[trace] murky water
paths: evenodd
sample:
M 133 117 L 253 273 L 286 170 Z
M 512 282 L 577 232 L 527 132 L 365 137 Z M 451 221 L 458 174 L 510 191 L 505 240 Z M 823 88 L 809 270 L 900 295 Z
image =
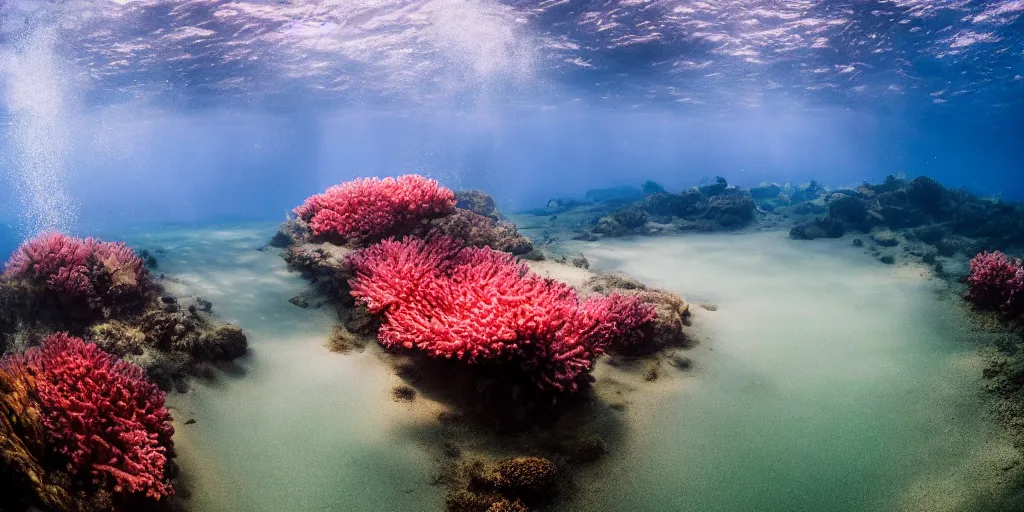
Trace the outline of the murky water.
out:
M 178 458 L 192 495 L 189 509 L 207 512 L 239 511 L 438 510 L 443 507 L 442 490 L 430 485 L 434 464 L 413 440 L 403 439 L 402 427 L 411 420 L 402 412 L 406 405 L 393 402 L 389 396 L 394 377 L 370 352 L 344 356 L 329 352 L 324 344 L 335 320 L 334 308 L 300 309 L 287 300 L 307 288 L 307 282 L 288 269 L 276 250 L 260 251 L 277 227 L 264 225 L 244 228 L 163 231 L 156 235 L 133 234 L 128 240 L 138 248 L 163 248 L 168 252 L 158 255 L 161 272 L 181 281 L 168 286 L 176 293 L 193 292 L 214 302 L 214 313 L 243 327 L 249 336 L 250 354 L 241 364 L 237 375 L 226 375 L 213 383 L 198 383 L 188 395 L 168 395 L 175 417 Z
M 599 269 L 618 270 L 682 294 L 694 303 L 716 304 L 718 311 L 696 310 L 694 329 L 703 343 L 691 352 L 697 367 L 626 409 L 628 436 L 622 448 L 580 478 L 579 504 L 586 510 L 981 510 L 998 485 L 987 473 L 1001 461 L 1015 457 L 997 438 L 980 391 L 977 346 L 963 333 L 963 312 L 919 269 L 885 266 L 839 242 L 796 243 L 777 233 L 621 240 L 575 245 Z M 429 485 L 436 466 L 419 443 L 402 432 L 415 419 L 388 395 L 396 380 L 372 353 L 338 356 L 323 346 L 335 317 L 331 307 L 303 310 L 286 301 L 306 288 L 306 282 L 286 268 L 276 251 L 257 252 L 273 232 L 273 225 L 242 228 L 168 231 L 128 237 L 138 248 L 163 248 L 159 270 L 179 280 L 171 290 L 193 292 L 213 301 L 216 313 L 248 330 L 252 351 L 238 372 L 171 398 L 177 420 L 179 461 L 187 475 L 194 509 L 207 511 L 354 510 L 426 510 L 443 508 L 442 489 Z
M 694 353 L 696 368 L 682 390 L 631 414 L 635 421 L 630 443 L 595 473 L 585 493 L 587 510 L 983 510 L 998 482 L 988 480 L 995 461 L 1016 457 L 996 436 L 982 396 L 977 346 L 966 336 L 964 313 L 919 270 L 886 266 L 839 241 L 803 243 L 788 240 L 783 232 L 621 240 L 575 245 L 599 269 L 618 270 L 682 294 L 692 301 L 717 304 L 718 311 L 697 310 L 695 329 L 707 338 Z

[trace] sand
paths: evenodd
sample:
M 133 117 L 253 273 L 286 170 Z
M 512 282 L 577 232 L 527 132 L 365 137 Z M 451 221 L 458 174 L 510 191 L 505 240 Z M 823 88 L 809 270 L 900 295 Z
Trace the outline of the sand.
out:
M 792 242 L 781 233 L 624 239 L 568 245 L 563 250 L 586 255 L 593 268 L 622 271 L 717 310 L 695 307 L 693 334 L 702 344 L 688 353 L 696 367 L 684 372 L 666 366 L 653 384 L 602 363 L 597 370 L 599 397 L 611 404 L 622 396 L 622 438 L 608 458 L 579 474 L 576 510 L 985 510 L 983 497 L 999 494 L 998 466 L 1015 465 L 1018 455 L 1000 439 L 982 394 L 976 342 L 963 331 L 963 313 L 939 282 L 917 267 L 886 266 L 838 241 Z M 275 231 L 273 225 L 130 233 L 128 240 L 139 248 L 161 249 L 159 270 L 179 280 L 171 288 L 178 293 L 196 293 L 214 302 L 214 311 L 248 331 L 252 350 L 239 371 L 170 398 L 177 421 L 176 441 L 193 511 L 442 510 L 444 489 L 430 484 L 438 465 L 419 433 L 433 417 L 426 398 L 409 404 L 392 401 L 390 392 L 399 381 L 374 350 L 348 355 L 332 354 L 323 346 L 335 320 L 333 308 L 300 309 L 287 300 L 306 289 L 306 282 L 284 265 L 276 250 L 257 251 Z M 538 263 L 537 271 L 572 281 L 585 275 L 567 267 Z
M 995 495 L 1004 482 L 997 473 L 1019 457 L 1000 437 L 982 392 L 981 365 L 976 342 L 968 336 L 966 314 L 943 284 L 920 267 L 884 265 L 848 246 L 848 241 L 791 242 L 783 232 L 626 239 L 566 245 L 565 252 L 585 254 L 593 268 L 620 271 L 681 294 L 692 302 L 717 305 L 715 312 L 695 307 L 694 329 L 704 341 L 691 355 L 697 364 L 679 391 L 630 408 L 630 442 L 599 468 L 585 475 L 584 510 L 998 510 Z
M 411 419 L 405 413 L 410 405 L 393 402 L 390 388 L 400 383 L 371 351 L 343 356 L 329 352 L 324 345 L 335 320 L 334 308 L 301 309 L 287 300 L 307 288 L 307 282 L 287 268 L 276 250 L 258 251 L 272 236 L 277 226 L 266 224 L 242 227 L 165 230 L 155 234 L 130 233 L 127 240 L 138 248 L 158 249 L 159 270 L 179 282 L 168 285 L 174 293 L 195 293 L 213 302 L 214 313 L 241 326 L 248 333 L 251 350 L 237 375 L 223 375 L 217 382 L 196 384 L 190 393 L 168 395 L 176 421 L 177 460 L 185 477 L 190 509 L 207 512 L 235 511 L 440 510 L 443 506 L 443 491 L 430 483 L 435 464 L 416 442 L 404 438 Z

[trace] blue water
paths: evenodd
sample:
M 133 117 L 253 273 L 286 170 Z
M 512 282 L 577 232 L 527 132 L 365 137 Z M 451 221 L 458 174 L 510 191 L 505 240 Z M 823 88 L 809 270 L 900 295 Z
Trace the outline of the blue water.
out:
M 718 174 L 737 184 L 817 180 L 835 186 L 879 180 L 888 174 L 929 175 L 950 186 L 1024 199 L 1019 147 L 1024 116 L 1024 5 L 1019 1 L 906 0 L 825 2 L 736 0 L 721 2 L 394 0 L 331 3 L 297 0 L 268 3 L 78 0 L 54 3 L 16 0 L 0 4 L 0 118 L 3 185 L 0 189 L 0 218 L 20 218 L 23 233 L 53 226 L 80 232 L 141 223 L 276 219 L 310 193 L 352 176 L 421 172 L 454 187 L 486 187 L 508 209 L 535 207 L 553 197 L 653 179 L 676 191 Z M 54 203 L 24 190 L 42 174 L 67 197 Z M 62 211 L 46 218 L 23 215 L 33 209 Z
M 346 499 L 365 508 L 440 505 L 430 455 L 409 440 L 411 415 L 387 399 L 391 376 L 369 353 L 357 359 L 330 358 L 323 346 L 334 314 L 295 308 L 286 300 L 307 285 L 273 253 L 255 251 L 303 198 L 352 177 L 421 173 L 455 189 L 478 188 L 493 194 L 504 213 L 542 207 L 552 198 L 585 197 L 587 190 L 657 181 L 673 193 L 723 175 L 735 185 L 818 181 L 835 188 L 921 174 L 982 195 L 1024 201 L 1024 0 L 63 0 L 0 0 L 0 262 L 27 236 L 52 229 L 167 249 L 162 266 L 186 291 L 214 298 L 216 311 L 249 331 L 255 355 L 246 378 L 174 398 L 202 425 L 181 434 L 182 463 L 206 481 L 195 500 L 213 510 L 277 510 L 300 502 L 308 509 L 327 509 Z M 638 430 L 610 468 L 635 475 L 639 485 L 622 489 L 617 476 L 590 480 L 594 510 L 630 508 L 766 509 L 963 510 L 992 491 L 986 487 L 936 492 L 1018 454 L 993 441 L 980 399 L 976 348 L 945 324 L 968 325 L 950 303 L 937 303 L 927 276 L 848 253 L 847 241 L 835 242 L 812 271 L 783 256 L 809 247 L 764 232 L 737 245 L 705 237 L 699 251 L 685 239 L 581 245 L 599 268 L 622 268 L 681 293 L 716 291 L 723 300 L 721 315 L 697 323 L 711 335 L 682 391 L 629 410 Z M 761 295 L 783 297 L 764 308 L 749 283 L 761 283 Z M 863 407 L 852 422 L 836 396 Z

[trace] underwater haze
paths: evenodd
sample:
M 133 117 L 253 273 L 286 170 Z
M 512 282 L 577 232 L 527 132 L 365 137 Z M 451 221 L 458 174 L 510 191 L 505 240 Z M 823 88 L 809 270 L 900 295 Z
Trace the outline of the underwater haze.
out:
M 226 219 L 277 219 L 312 190 L 356 176 L 419 172 L 461 188 L 486 188 L 506 207 L 528 208 L 564 194 L 652 179 L 676 190 L 720 174 L 738 185 L 815 179 L 836 186 L 876 181 L 888 174 L 929 175 L 949 186 L 1024 198 L 1018 144 L 1024 105 L 1022 5 L 1019 1 L 731 2 L 494 2 L 465 0 L 320 2 L 316 1 L 247 2 L 142 0 L 46 2 L 12 0 L 0 6 L 4 188 L 0 215 L 21 234 L 54 227 L 81 231 L 129 222 L 203 222 Z
M 0 494 L 0 512 L 70 511 L 89 495 L 94 509 L 223 512 L 352 510 L 545 511 L 870 511 L 989 512 L 1024 509 L 1024 262 L 1024 70 L 1024 0 L 0 0 L 0 485 L 22 483 L 15 499 Z M 152 477 L 178 493 L 140 492 L 131 472 L 97 456 L 85 470 L 74 446 L 51 450 L 60 415 L 86 416 L 67 398 L 20 409 L 35 381 L 40 351 L 63 331 L 146 370 L 136 374 L 173 418 L 173 441 Z M 46 265 L 53 253 L 77 261 Z M 81 447 L 102 436 L 78 436 Z

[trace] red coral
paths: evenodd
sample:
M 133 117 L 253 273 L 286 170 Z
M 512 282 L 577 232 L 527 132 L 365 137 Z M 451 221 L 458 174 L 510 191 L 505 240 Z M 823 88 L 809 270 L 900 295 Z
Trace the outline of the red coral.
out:
M 970 261 L 970 274 L 968 278 L 969 291 L 966 297 L 980 307 L 987 309 L 1000 310 L 1012 316 L 1018 316 L 1024 313 L 1024 268 L 1019 260 L 1012 260 L 999 251 L 980 253 Z
M 384 346 L 420 349 L 435 357 L 455 358 L 470 363 L 489 361 L 518 363 L 541 389 L 575 390 L 579 376 L 590 370 L 594 360 L 615 340 L 632 337 L 644 325 L 653 320 L 654 309 L 633 298 L 616 296 L 588 301 L 581 305 L 575 290 L 566 284 L 538 276 L 509 254 L 486 248 L 460 248 L 457 242 L 443 236 L 429 241 L 408 237 L 401 241 L 388 240 L 352 255 L 347 262 L 354 275 L 350 282 L 353 297 L 366 304 L 371 312 L 385 314 L 378 338 Z
M 312 196 L 293 211 L 302 219 L 308 223 L 314 235 L 338 237 L 344 241 L 360 243 L 383 238 L 389 235 L 400 235 L 422 221 L 445 216 L 455 211 L 454 193 L 437 182 L 418 175 L 405 175 L 397 178 L 379 178 L 358 179 L 330 187 L 325 193 Z
M 68 458 L 68 472 L 74 476 L 90 475 L 95 483 L 104 486 L 112 485 L 113 492 L 129 494 L 140 493 L 157 500 L 173 493 L 173 488 L 165 476 L 165 465 L 173 452 L 171 416 L 164 405 L 165 394 L 147 380 L 142 368 L 105 353 L 96 345 L 59 332 L 46 339 L 41 348 L 32 348 L 21 354 L 7 356 L 0 363 L 1 368 L 13 374 L 25 372 L 34 380 L 49 443 L 54 451 Z
M 49 290 L 73 297 L 82 297 L 99 304 L 116 301 L 121 297 L 140 292 L 149 275 L 142 259 L 123 243 L 104 242 L 93 238 L 79 239 L 56 233 L 48 233 L 23 243 L 11 257 L 6 266 L 5 274 L 13 277 L 41 281 Z

